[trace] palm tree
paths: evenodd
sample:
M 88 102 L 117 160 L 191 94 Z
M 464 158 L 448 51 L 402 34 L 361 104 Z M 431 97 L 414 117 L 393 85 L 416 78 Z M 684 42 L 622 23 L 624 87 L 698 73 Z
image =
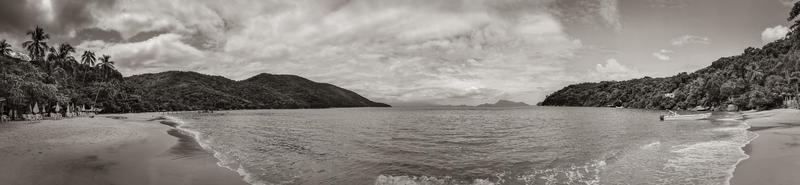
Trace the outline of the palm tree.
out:
M 58 50 L 54 47 L 49 47 L 48 52 L 45 58 L 45 61 L 51 62 L 55 63 L 56 59 L 57 61 L 59 56 L 60 55 Z
M 30 37 L 30 40 L 23 43 L 24 48 L 29 51 L 30 56 L 32 60 L 36 60 L 40 61 L 44 59 L 45 53 L 48 48 L 49 48 L 46 40 L 50 38 L 49 34 L 45 33 L 42 27 L 36 26 L 36 28 L 27 32 Z
M 82 67 L 86 70 L 83 71 L 83 81 L 86 82 L 86 77 L 89 72 L 95 64 L 95 63 L 97 59 L 95 56 L 95 53 L 90 51 L 84 51 L 84 52 L 81 57 L 82 64 L 85 65 Z
M 63 43 L 59 46 L 57 54 L 57 65 L 63 69 L 67 70 L 74 75 L 76 67 L 76 63 L 77 63 L 75 59 L 72 55 L 72 53 L 76 53 L 75 48 L 68 44 L 64 43 Z
M 12 51 L 11 46 L 5 39 L 1 41 L 0 42 L 0 55 L 10 56 L 10 55 Z
M 93 66 L 95 66 L 94 65 L 96 61 L 95 53 L 94 53 L 90 51 L 85 51 L 82 56 L 82 61 L 84 65 Z
M 104 79 L 106 79 L 108 78 L 108 74 L 115 70 L 114 64 L 115 62 L 110 60 L 111 57 L 107 55 L 103 55 L 100 59 L 100 63 L 95 67 L 97 67 L 102 71 L 104 75 Z
M 68 44 L 64 43 L 60 44 L 58 49 L 59 53 L 59 58 L 62 59 L 67 60 L 71 59 L 74 60 L 74 58 L 71 54 L 76 52 L 75 48 Z

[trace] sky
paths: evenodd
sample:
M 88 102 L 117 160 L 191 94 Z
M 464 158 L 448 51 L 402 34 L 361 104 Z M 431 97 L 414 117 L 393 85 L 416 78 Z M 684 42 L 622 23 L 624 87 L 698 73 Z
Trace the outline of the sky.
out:
M 39 25 L 52 35 L 51 44 L 70 43 L 82 51 L 89 50 L 112 56 L 119 70 L 126 76 L 174 70 L 193 71 L 242 80 L 261 73 L 293 74 L 352 90 L 372 100 L 398 105 L 446 104 L 451 105 L 474 105 L 503 99 L 534 104 L 567 85 L 575 83 L 671 76 L 680 72 L 691 72 L 709 65 L 718 58 L 740 54 L 746 47 L 759 47 L 766 43 L 783 37 L 788 30 L 786 18 L 793 2 L 789 0 L 92 0 L 91 0 L 3 0 L 0 4 L 0 39 L 7 39 L 19 52 L 27 30 Z

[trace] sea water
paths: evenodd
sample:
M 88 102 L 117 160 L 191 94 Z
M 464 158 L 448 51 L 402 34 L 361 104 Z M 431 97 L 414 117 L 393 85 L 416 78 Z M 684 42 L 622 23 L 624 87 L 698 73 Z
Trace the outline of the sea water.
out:
M 401 184 L 405 185 L 492 184 L 727 184 L 737 163 L 747 157 L 741 148 L 756 136 L 741 121 L 676 121 L 662 122 L 657 119 L 662 111 L 602 108 L 542 107 L 514 108 L 455 108 L 368 108 L 293 110 L 255 110 L 220 112 L 209 114 L 186 113 L 174 114 L 169 117 L 181 123 L 180 128 L 195 135 L 203 147 L 215 153 L 222 166 L 238 172 L 251 184 L 335 184 L 352 185 L 367 184 L 386 185 Z M 717 117 L 726 115 L 717 112 Z

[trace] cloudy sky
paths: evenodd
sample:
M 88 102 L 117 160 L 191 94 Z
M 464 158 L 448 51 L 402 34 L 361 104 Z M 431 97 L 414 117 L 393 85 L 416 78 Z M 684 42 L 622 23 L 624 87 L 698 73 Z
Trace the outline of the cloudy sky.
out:
M 50 33 L 55 43 L 66 42 L 85 50 L 111 55 L 122 73 L 128 75 L 175 70 L 189 70 L 241 80 L 260 73 L 296 74 L 316 81 L 330 83 L 355 91 L 371 99 L 398 105 L 425 102 L 444 104 L 476 104 L 504 99 L 536 103 L 552 92 L 568 84 L 587 81 L 620 80 L 647 76 L 660 77 L 703 68 L 719 57 L 739 54 L 748 46 L 758 47 L 769 41 L 781 38 L 787 31 L 785 18 L 791 6 L 791 0 L 104 0 L 103 0 L 3 0 L 0 4 L 0 39 L 7 39 L 20 51 L 25 31 L 39 24 Z

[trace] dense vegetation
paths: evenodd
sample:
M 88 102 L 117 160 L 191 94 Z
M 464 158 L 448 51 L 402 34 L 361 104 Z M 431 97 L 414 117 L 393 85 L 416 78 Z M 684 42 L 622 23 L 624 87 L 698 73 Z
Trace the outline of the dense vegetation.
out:
M 104 108 L 112 109 L 116 112 L 156 111 L 167 110 L 199 110 L 232 109 L 273 109 L 296 108 L 362 107 L 388 107 L 389 105 L 373 102 L 351 91 L 328 84 L 314 82 L 298 76 L 290 75 L 281 75 L 261 74 L 242 81 L 235 81 L 219 76 L 213 76 L 192 72 L 169 71 L 155 74 L 138 75 L 125 78 L 121 88 L 122 92 L 114 99 L 115 103 L 110 104 Z
M 22 44 L 23 48 L 29 52 L 28 56 L 21 55 L 13 51 L 11 46 L 4 40 L 0 41 L 0 113 L 5 114 L 10 110 L 15 110 L 20 113 L 28 113 L 35 104 L 39 112 L 55 112 L 54 108 L 56 104 L 66 107 L 70 105 L 100 106 L 108 102 L 109 90 L 118 84 L 123 77 L 114 67 L 114 63 L 109 56 L 105 55 L 98 59 L 92 51 L 85 51 L 80 58 L 80 63 L 73 55 L 76 51 L 70 44 L 61 44 L 56 47 L 51 46 L 47 41 L 51 37 L 41 28 L 37 27 L 27 33 L 30 39 Z M 67 110 L 61 108 L 62 112 Z
M 9 111 L 13 110 L 20 114 L 30 113 L 35 104 L 39 112 L 57 112 L 55 106 L 79 108 L 97 107 L 108 113 L 195 110 L 278 108 L 308 108 L 389 106 L 385 104 L 373 102 L 353 92 L 328 84 L 318 83 L 296 76 L 262 74 L 243 81 L 235 81 L 217 76 L 212 76 L 191 72 L 169 72 L 139 75 L 125 78 L 116 70 L 110 56 L 104 55 L 98 58 L 93 51 L 86 51 L 78 57 L 74 56 L 77 50 L 67 43 L 52 47 L 48 41 L 51 37 L 41 28 L 37 27 L 26 34 L 31 38 L 21 45 L 28 55 L 15 52 L 5 40 L 0 41 L 0 115 L 8 115 Z M 63 108 L 59 112 L 63 113 L 67 110 Z
M 596 83 L 583 83 L 568 86 L 548 96 L 540 105 L 551 106 L 621 106 L 631 108 L 664 109 L 688 109 L 699 106 L 723 109 L 729 105 L 735 105 L 741 109 L 766 109 L 780 107 L 786 99 L 796 99 L 800 92 L 800 44 L 800 35 L 797 31 L 799 19 L 792 27 L 786 38 L 767 44 L 761 48 L 747 48 L 742 55 L 720 58 L 710 66 L 691 73 L 681 73 L 672 77 L 660 78 L 653 78 L 647 77 L 624 81 L 607 81 Z M 795 4 L 788 21 L 794 20 L 800 12 L 800 4 Z

